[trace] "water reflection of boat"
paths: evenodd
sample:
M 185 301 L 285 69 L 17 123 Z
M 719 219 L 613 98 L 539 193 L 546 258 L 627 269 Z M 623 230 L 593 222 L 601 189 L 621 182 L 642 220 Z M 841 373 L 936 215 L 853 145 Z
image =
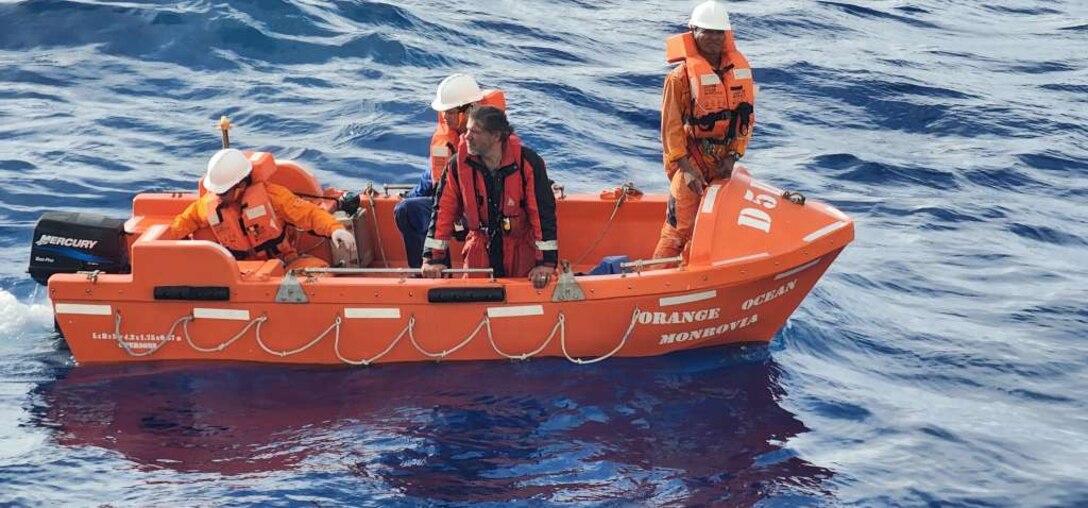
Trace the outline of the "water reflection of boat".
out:
M 245 365 L 214 366 L 135 364 L 104 369 L 88 366 L 71 370 L 68 377 L 39 387 L 44 405 L 38 412 L 37 424 L 55 429 L 55 439 L 64 446 L 93 446 L 113 450 L 144 467 L 227 475 L 288 471 L 305 476 L 343 474 L 341 485 L 401 495 L 421 501 L 585 501 L 615 498 L 660 502 L 748 504 L 779 495 L 821 496 L 830 471 L 807 463 L 782 445 L 807 429 L 794 415 L 780 406 L 777 367 L 762 348 L 729 358 L 696 352 L 667 357 L 618 361 L 609 369 L 585 369 L 555 360 L 524 363 L 500 370 L 486 364 L 406 365 L 394 370 L 326 370 Z

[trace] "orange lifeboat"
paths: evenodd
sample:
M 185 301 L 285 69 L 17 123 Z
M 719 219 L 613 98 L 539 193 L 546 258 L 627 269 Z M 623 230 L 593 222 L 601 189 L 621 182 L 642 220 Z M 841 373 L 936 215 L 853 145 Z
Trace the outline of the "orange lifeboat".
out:
M 119 240 L 123 261 L 103 270 L 86 251 L 75 269 L 56 268 L 45 276 L 57 323 L 77 362 L 81 364 L 165 360 L 219 360 L 284 363 L 369 365 L 375 363 L 445 360 L 482 360 L 563 357 L 580 364 L 612 357 L 654 356 L 691 348 L 770 341 L 854 235 L 853 221 L 834 207 L 811 200 L 800 205 L 783 198 L 783 191 L 756 180 L 739 164 L 731 179 L 711 182 L 704 195 L 689 250 L 677 260 L 650 260 L 665 212 L 666 196 L 639 193 L 629 185 L 596 195 L 561 196 L 557 201 L 560 257 L 570 262 L 557 281 L 538 291 L 525 279 L 462 278 L 422 279 L 411 276 L 392 211 L 399 198 L 369 189 L 360 199 L 358 212 L 343 220 L 352 225 L 360 245 L 357 253 L 337 253 L 323 240 L 299 231 L 295 238 L 299 251 L 327 259 L 335 267 L 286 273 L 280 261 L 236 261 L 227 250 L 209 240 L 165 240 L 160 238 L 175 215 L 198 197 L 192 193 L 137 194 Z M 304 167 L 278 160 L 271 178 L 333 211 L 343 191 L 322 188 Z M 96 246 L 92 241 L 35 230 L 35 249 L 78 249 Z M 602 274 L 590 274 L 603 257 L 627 256 Z M 32 274 L 35 260 L 49 259 L 47 255 L 32 250 Z

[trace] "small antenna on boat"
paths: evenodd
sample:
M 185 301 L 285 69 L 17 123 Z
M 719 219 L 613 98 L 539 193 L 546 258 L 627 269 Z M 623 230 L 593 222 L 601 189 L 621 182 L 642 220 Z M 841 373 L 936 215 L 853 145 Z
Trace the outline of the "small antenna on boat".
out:
M 230 147 L 229 131 L 231 127 L 230 121 L 226 115 L 222 115 L 219 121 L 218 126 L 221 132 L 222 138 L 222 148 L 226 149 Z

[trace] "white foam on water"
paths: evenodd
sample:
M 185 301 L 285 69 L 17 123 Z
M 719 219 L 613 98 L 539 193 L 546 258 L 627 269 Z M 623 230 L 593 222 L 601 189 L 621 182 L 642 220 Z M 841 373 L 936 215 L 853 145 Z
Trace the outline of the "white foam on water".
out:
M 14 294 L 0 288 L 0 338 L 7 338 L 21 336 L 27 333 L 37 333 L 50 331 L 53 324 L 53 315 L 52 308 L 48 301 L 36 302 L 33 296 L 26 302 L 18 300 Z

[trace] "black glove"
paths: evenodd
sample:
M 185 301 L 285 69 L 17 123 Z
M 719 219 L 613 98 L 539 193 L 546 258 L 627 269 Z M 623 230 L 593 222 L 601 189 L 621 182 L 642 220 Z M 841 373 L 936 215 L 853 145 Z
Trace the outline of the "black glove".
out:
M 360 195 L 356 193 L 346 192 L 338 199 L 338 208 L 346 213 L 350 216 L 354 216 L 360 207 Z

